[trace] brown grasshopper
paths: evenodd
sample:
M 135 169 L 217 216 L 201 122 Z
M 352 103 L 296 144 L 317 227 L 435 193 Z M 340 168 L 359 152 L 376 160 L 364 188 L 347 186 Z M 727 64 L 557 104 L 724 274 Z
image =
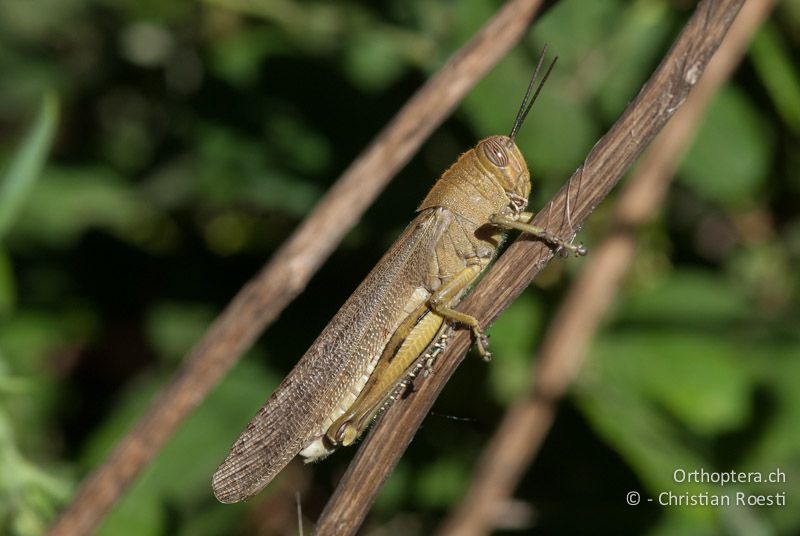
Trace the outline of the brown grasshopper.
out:
M 465 153 L 440 177 L 417 210 L 416 217 L 341 308 L 313 344 L 254 417 L 213 476 L 213 491 L 220 502 L 238 502 L 259 492 L 298 452 L 308 462 L 322 459 L 339 446 L 350 446 L 423 367 L 428 367 L 445 345 L 451 325 L 466 326 L 472 331 L 478 351 L 486 361 L 490 358 L 487 339 L 477 319 L 453 309 L 495 256 L 507 230 L 514 229 L 530 233 L 562 249 L 585 255 L 583 246 L 573 246 L 531 224 L 533 214 L 525 211 L 532 184 L 526 162 L 515 142 L 516 135 L 554 65 L 556 57 L 531 96 L 546 50 L 540 57 L 510 134 L 487 137 Z

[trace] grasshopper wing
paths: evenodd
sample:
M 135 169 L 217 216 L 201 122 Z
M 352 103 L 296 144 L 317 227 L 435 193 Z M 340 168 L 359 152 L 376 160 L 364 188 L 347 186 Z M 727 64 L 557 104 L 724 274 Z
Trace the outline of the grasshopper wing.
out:
M 426 297 L 414 298 L 425 287 L 435 246 L 450 222 L 451 214 L 444 208 L 432 208 L 421 211 L 351 296 L 292 370 L 258 412 L 232 447 L 229 454 L 212 477 L 214 495 L 223 503 L 242 501 L 260 491 L 302 449 L 325 432 L 325 422 L 358 387 L 356 382 L 367 377 L 386 344 L 403 319 L 409 302 L 415 300 L 424 301 Z

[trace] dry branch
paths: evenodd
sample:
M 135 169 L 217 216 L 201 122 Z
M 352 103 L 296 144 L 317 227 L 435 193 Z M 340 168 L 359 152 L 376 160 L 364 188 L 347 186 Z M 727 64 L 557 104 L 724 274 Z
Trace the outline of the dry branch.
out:
M 583 163 L 535 220 L 535 224 L 566 240 L 572 239 L 578 228 L 618 181 L 624 172 L 680 106 L 699 79 L 742 4 L 743 0 L 705 0 L 700 3 L 671 49 L 636 98 L 610 130 L 594 147 Z M 391 472 L 446 382 L 463 358 L 470 344 L 468 332 L 458 331 L 454 335 L 447 350 L 437 361 L 433 375 L 410 397 L 397 401 L 387 412 L 365 440 L 318 521 L 316 535 L 352 535 L 361 524 L 380 487 Z M 476 317 L 485 326 L 491 324 L 553 256 L 553 251 L 543 243 L 523 236 L 514 242 L 464 302 L 461 310 Z
M 657 214 L 668 187 L 710 101 L 740 61 L 753 34 L 767 16 L 774 4 L 773 0 L 760 0 L 745 4 L 707 68 L 702 78 L 683 106 L 655 140 L 620 196 L 611 233 L 597 246 L 565 298 L 543 340 L 536 364 L 531 370 L 532 391 L 510 408 L 480 458 L 471 484 L 463 500 L 437 533 L 441 536 L 481 536 L 497 527 L 511 495 L 541 446 L 554 418 L 558 403 L 579 371 L 590 341 L 605 316 L 634 257 L 636 242 L 636 230 Z
M 48 533 L 60 536 L 87 534 L 92 531 L 188 416 L 237 361 L 263 330 L 305 287 L 310 278 L 393 176 L 409 159 L 427 137 L 448 115 L 473 85 L 514 46 L 525 33 L 542 2 L 538 0 L 511 0 L 432 78 L 417 92 L 342 175 L 309 216 L 257 276 L 243 287 L 186 357 L 184 366 L 154 400 L 145 414 L 115 448 L 106 461 L 84 481 L 76 496 Z

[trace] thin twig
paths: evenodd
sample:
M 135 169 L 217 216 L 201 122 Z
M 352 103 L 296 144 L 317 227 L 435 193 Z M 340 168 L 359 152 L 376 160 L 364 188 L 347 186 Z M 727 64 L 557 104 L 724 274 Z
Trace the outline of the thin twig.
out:
M 511 495 L 539 450 L 554 419 L 558 403 L 579 371 L 590 341 L 604 318 L 634 257 L 636 242 L 636 230 L 656 215 L 684 153 L 689 145 L 712 98 L 729 77 L 744 54 L 750 39 L 774 6 L 773 0 L 761 0 L 745 4 L 707 68 L 702 78 L 683 106 L 655 140 L 620 196 L 611 234 L 595 247 L 581 274 L 574 282 L 546 334 L 531 371 L 532 391 L 511 407 L 481 456 L 469 488 L 464 498 L 438 532 L 439 536 L 481 536 L 498 528 Z
M 79 535 L 92 531 L 188 416 L 201 402 L 263 330 L 305 287 L 310 278 L 393 176 L 409 159 L 427 137 L 449 114 L 473 85 L 515 45 L 524 34 L 542 2 L 538 0 L 511 0 L 417 92 L 343 174 L 308 217 L 256 277 L 243 287 L 187 356 L 183 367 L 153 401 L 145 414 L 119 443 L 106 461 L 84 481 L 77 494 L 49 532 L 52 536 Z
M 554 234 L 565 240 L 572 239 L 577 229 L 568 225 L 580 226 L 616 183 L 625 171 L 684 101 L 689 91 L 698 81 L 705 67 L 740 8 L 743 0 L 703 0 L 658 68 L 610 131 L 594 147 L 582 165 L 535 220 L 534 225 L 545 226 Z M 412 395 L 393 404 L 365 440 L 319 519 L 315 534 L 344 536 L 354 533 L 361 524 L 380 487 L 395 466 L 444 385 L 463 358 L 470 345 L 470 336 L 465 330 L 458 330 L 453 336 L 449 346 L 436 364 L 434 372 Z M 554 255 L 552 249 L 541 242 L 522 236 L 514 242 L 464 302 L 461 310 L 476 317 L 485 326 L 490 325 Z

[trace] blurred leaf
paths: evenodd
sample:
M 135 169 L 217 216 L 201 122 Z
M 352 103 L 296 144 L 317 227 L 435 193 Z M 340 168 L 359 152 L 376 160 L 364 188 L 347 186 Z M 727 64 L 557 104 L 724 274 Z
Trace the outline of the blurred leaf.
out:
M 138 173 L 152 163 L 154 149 L 160 140 L 161 133 L 155 118 L 156 112 L 143 93 L 133 89 L 125 88 L 108 90 L 96 104 L 97 114 L 100 127 L 98 148 L 102 156 L 101 160 L 108 162 L 112 168 L 129 175 Z M 145 37 L 149 41 L 153 40 Z
M 750 52 L 755 66 L 778 112 L 786 123 L 794 130 L 795 134 L 800 133 L 800 75 L 798 71 L 797 62 L 793 60 L 792 56 L 772 22 L 766 21 L 762 26 L 754 38 Z
M 797 456 L 800 451 L 800 428 L 791 424 L 800 420 L 800 391 L 797 387 L 797 379 L 800 375 L 800 348 L 796 339 L 777 344 L 772 343 L 756 356 L 753 368 L 762 379 L 764 387 L 769 386 L 769 393 L 776 398 L 770 401 L 772 413 L 767 423 L 767 431 L 760 438 L 756 447 L 750 454 L 754 466 L 778 464 L 783 465 L 791 473 L 786 479 L 793 482 L 792 478 L 800 479 L 800 461 Z
M 151 486 L 149 474 L 143 474 L 136 480 L 126 494 L 126 499 L 117 504 L 111 514 L 104 519 L 96 533 L 101 536 L 105 535 L 124 536 L 136 536 L 161 535 L 167 533 L 167 516 L 164 510 L 161 497 L 147 491 Z
M 146 223 L 155 217 L 155 213 L 132 189 L 130 185 L 111 172 L 98 168 L 73 169 L 53 168 L 47 171 L 43 180 L 38 183 L 31 193 L 29 202 L 20 218 L 18 232 L 36 241 L 64 246 L 77 239 L 82 233 L 91 228 L 100 228 L 120 237 L 132 240 L 138 238 L 137 231 Z
M 265 126 L 264 138 L 269 149 L 275 152 L 275 159 L 288 168 L 293 168 L 302 173 L 307 174 L 323 171 L 329 165 L 331 158 L 329 141 L 314 130 L 313 126 L 306 122 L 295 113 L 278 113 L 274 112 L 269 114 Z
M 720 91 L 710 106 L 704 122 L 682 165 L 680 180 L 708 199 L 725 204 L 751 202 L 769 177 L 770 169 L 769 165 L 774 143 L 774 136 L 756 110 L 740 90 L 729 86 Z
M 644 381 L 652 381 L 647 387 L 653 396 L 697 433 L 708 434 L 733 430 L 744 423 L 749 416 L 752 387 L 746 362 L 728 345 L 716 338 L 682 337 L 671 335 L 658 350 L 663 358 L 654 360 L 653 373 Z
M 147 469 L 133 488 L 106 519 L 98 534 L 125 535 L 164 534 L 168 506 L 182 508 L 194 504 L 216 504 L 210 489 L 210 477 L 227 452 L 228 448 L 269 393 L 278 384 L 278 378 L 268 375 L 250 359 L 244 359 L 212 393 L 183 425 Z M 127 392 L 118 407 L 90 441 L 84 457 L 87 466 L 95 466 L 130 427 L 151 401 L 156 388 L 156 382 L 146 381 Z M 225 514 L 231 524 L 235 523 L 243 505 L 227 508 Z M 220 515 L 219 509 L 201 509 L 193 514 L 202 517 Z
M 443 508 L 451 506 L 460 497 L 468 482 L 469 472 L 463 460 L 455 456 L 437 460 L 427 465 L 417 482 L 415 497 L 419 503 L 429 508 Z
M 162 303 L 155 305 L 148 315 L 146 320 L 148 339 L 155 348 L 159 355 L 171 361 L 178 361 L 197 343 L 214 318 L 214 311 L 207 305 L 172 303 Z
M 691 508 L 687 507 L 670 515 L 661 516 L 658 523 L 654 529 L 647 532 L 647 536 L 670 536 L 678 534 L 691 534 L 695 536 L 716 536 L 720 534 L 748 536 L 768 536 L 774 533 L 761 523 L 754 523 L 749 520 L 739 519 L 730 530 L 723 530 L 724 523 L 715 520 L 710 516 L 694 515 L 690 511 L 704 508 Z M 719 508 L 721 517 L 751 518 L 755 516 L 739 510 L 734 510 L 735 514 Z
M 599 105 L 608 120 L 614 121 L 638 92 L 652 70 L 657 64 L 664 45 L 670 37 L 673 22 L 669 3 L 665 1 L 638 0 L 629 3 L 615 29 L 598 53 L 588 55 L 588 59 L 584 60 L 581 68 L 591 71 L 596 81 L 584 90 L 591 95 L 598 94 Z
M 44 165 L 56 130 L 58 118 L 58 102 L 55 94 L 49 93 L 44 97 L 37 117 L 30 131 L 16 153 L 6 172 L 0 179 L 0 242 L 2 240 L 15 220 L 22 206 L 30 192 Z
M 79 13 L 84 4 L 83 0 L 42 0 L 34 3 L 24 2 L 0 2 L 0 31 L 26 40 L 35 41 L 50 36 L 54 32 L 62 28 L 65 22 L 72 22 Z
M 406 499 L 413 479 L 407 463 L 401 458 L 383 486 L 381 488 L 376 498 L 374 507 L 377 511 L 394 512 L 401 506 Z
M 214 43 L 211 51 L 210 66 L 214 73 L 231 83 L 241 87 L 245 87 L 255 83 L 266 56 L 275 53 L 283 52 L 286 47 L 285 43 L 272 32 L 264 28 L 254 28 L 252 29 L 243 29 L 237 32 L 222 36 Z
M 764 314 L 768 318 L 774 318 L 782 311 L 790 306 L 792 296 L 798 287 L 798 281 L 791 260 L 782 244 L 770 242 L 742 249 L 731 255 L 728 264 L 728 268 L 741 288 L 749 289 L 753 297 L 754 306 L 758 313 Z
M 544 318 L 541 306 L 529 293 L 524 293 L 505 311 L 490 329 L 491 342 L 491 350 L 495 358 L 489 368 L 490 382 L 495 400 L 502 404 L 507 404 L 517 399 L 528 389 L 530 382 L 529 370 L 534 359 L 534 342 L 541 331 Z
M 266 170 L 262 174 L 253 178 L 241 194 L 241 199 L 250 201 L 265 209 L 279 210 L 289 215 L 298 217 L 306 215 L 322 195 L 323 191 L 319 186 L 298 179 L 298 177 Z
M 0 246 L 0 317 L 7 315 L 13 310 L 16 299 L 16 287 L 10 260 L 5 250 Z
M 248 215 L 230 211 L 219 214 L 206 221 L 204 236 L 209 249 L 220 256 L 225 256 L 239 253 L 252 237 L 255 231 L 256 221 Z
M 198 170 L 203 182 L 192 185 L 206 202 L 213 206 L 230 204 L 236 202 L 258 206 L 296 216 L 303 216 L 322 194 L 322 190 L 316 185 L 286 170 L 287 167 L 305 168 L 319 166 L 326 157 L 326 146 L 308 131 L 304 137 L 293 137 L 303 131 L 296 125 L 288 129 L 284 123 L 280 134 L 275 134 L 275 154 L 270 155 L 281 162 L 282 169 L 268 160 L 264 147 L 260 144 L 214 126 L 209 127 L 201 139 Z M 273 125 L 267 127 L 267 138 L 272 139 L 271 133 L 276 132 L 278 118 L 273 118 Z M 292 147 L 292 140 L 298 140 L 297 145 Z
M 680 430 L 636 391 L 629 389 L 629 385 L 615 383 L 614 378 L 604 374 L 603 381 L 581 382 L 578 391 L 578 401 L 583 412 L 589 419 L 593 426 L 631 465 L 650 490 L 673 489 L 673 473 L 676 468 L 690 468 L 709 467 L 709 461 L 682 442 Z M 699 486 L 693 486 L 695 492 Z
M 66 480 L 50 471 L 39 468 L 29 462 L 18 449 L 9 419 L 4 408 L 0 405 L 0 466 L 3 470 L 0 474 L 0 532 L 17 536 L 35 536 L 44 532 L 56 511 L 58 503 L 64 501 L 70 490 Z
M 42 373 L 47 369 L 46 359 L 59 349 L 70 344 L 76 344 L 88 336 L 96 327 L 96 318 L 93 311 L 76 307 L 66 307 L 62 304 L 61 308 L 45 311 L 27 310 L 19 312 L 0 324 L 0 347 L 16 373 L 25 374 L 39 374 L 41 382 Z
M 734 349 L 734 344 L 715 337 L 666 331 L 646 332 L 640 330 L 634 333 L 610 335 L 596 344 L 597 367 L 602 367 L 610 380 L 623 388 L 622 382 L 629 382 L 626 388 L 640 393 L 654 404 L 666 410 L 693 432 L 699 435 L 709 436 L 733 429 L 748 419 L 752 384 L 747 363 Z
M 311 51 L 324 50 L 336 45 L 341 40 L 346 27 L 348 9 L 353 9 L 350 5 L 332 5 L 322 2 L 300 2 L 289 0 L 252 1 L 248 0 L 203 0 L 206 4 L 213 5 L 233 11 L 260 17 L 279 25 L 296 47 Z
M 609 33 L 609 28 L 617 28 L 616 22 L 626 3 L 619 0 L 604 0 L 597 2 L 581 2 L 571 1 L 559 2 L 553 6 L 537 24 L 534 33 L 538 42 L 550 44 L 551 50 L 559 55 L 561 61 L 572 69 L 579 63 L 586 61 L 587 53 L 597 49 L 599 43 L 604 43 Z
M 704 340 L 700 337 L 684 337 L 674 333 L 631 334 L 605 337 L 597 347 L 578 387 L 580 406 L 598 432 L 628 461 L 648 489 L 642 495 L 658 500 L 659 493 L 670 492 L 676 495 L 709 493 L 731 495 L 739 488 L 694 481 L 675 481 L 675 471 L 716 470 L 727 471 L 730 467 L 716 467 L 706 444 L 687 434 L 684 425 L 704 436 L 732 429 L 748 415 L 750 387 L 746 369 L 731 359 L 734 354 L 712 339 Z M 665 515 L 654 534 L 670 534 L 668 527 L 690 526 L 692 534 L 750 534 L 743 527 L 765 527 L 765 521 L 759 513 L 739 509 L 734 513 L 725 508 L 677 508 Z
M 55 447 L 53 437 L 60 435 L 52 430 L 53 414 L 63 407 L 63 378 L 57 374 L 57 367 L 64 364 L 89 337 L 96 325 L 91 310 L 63 307 L 46 312 L 34 312 L 22 309 L 0 324 L 0 363 L 8 367 L 7 387 L 13 396 L 3 402 L 20 443 L 25 446 L 24 454 L 39 463 L 44 463 L 52 454 Z
M 711 272 L 684 269 L 672 272 L 669 277 L 651 287 L 630 296 L 620 308 L 619 321 L 641 324 L 679 325 L 699 329 L 729 325 L 733 322 L 743 320 L 752 312 L 751 305 L 743 294 L 744 289 L 725 280 Z
M 709 441 L 719 434 L 735 430 L 750 420 L 753 385 L 747 351 L 715 337 L 672 331 L 638 331 L 629 333 L 612 333 L 599 340 L 578 385 L 581 407 L 605 439 L 630 462 L 653 496 L 666 490 L 675 493 L 732 493 L 732 490 L 701 482 L 674 482 L 673 472 L 677 469 L 730 470 L 727 466 L 715 467 Z M 674 513 L 698 528 L 698 533 L 716 533 L 729 523 L 727 509 L 693 508 Z M 757 516 L 749 521 L 740 520 L 739 527 L 762 523 Z M 664 526 L 675 526 L 677 522 L 665 520 Z M 747 534 L 736 528 L 733 533 Z
M 348 51 L 346 66 L 352 79 L 363 87 L 374 90 L 384 87 L 399 76 L 404 66 L 404 58 L 397 37 L 385 31 L 376 30 L 372 36 L 364 32 L 354 32 Z
M 365 89 L 372 91 L 385 88 L 400 76 L 409 64 L 416 64 L 422 67 L 428 67 L 437 50 L 435 44 L 423 35 L 378 22 L 365 15 L 355 18 L 347 43 L 345 59 L 345 67 L 351 79 Z
M 777 343 L 770 341 L 760 353 L 754 356 L 753 370 L 757 371 L 762 380 L 762 391 L 767 400 L 767 410 L 758 423 L 764 426 L 763 432 L 756 437 L 752 448 L 748 450 L 746 459 L 740 470 L 769 471 L 779 468 L 786 474 L 786 482 L 776 488 L 775 484 L 763 484 L 755 487 L 762 493 L 773 493 L 786 490 L 789 497 L 797 496 L 796 488 L 793 483 L 800 481 L 800 429 L 796 424 L 800 419 L 800 391 L 797 387 L 797 379 L 800 375 L 800 346 L 795 333 L 794 339 Z M 791 508 L 779 508 L 774 512 L 779 532 L 790 533 L 796 530 L 800 513 Z

